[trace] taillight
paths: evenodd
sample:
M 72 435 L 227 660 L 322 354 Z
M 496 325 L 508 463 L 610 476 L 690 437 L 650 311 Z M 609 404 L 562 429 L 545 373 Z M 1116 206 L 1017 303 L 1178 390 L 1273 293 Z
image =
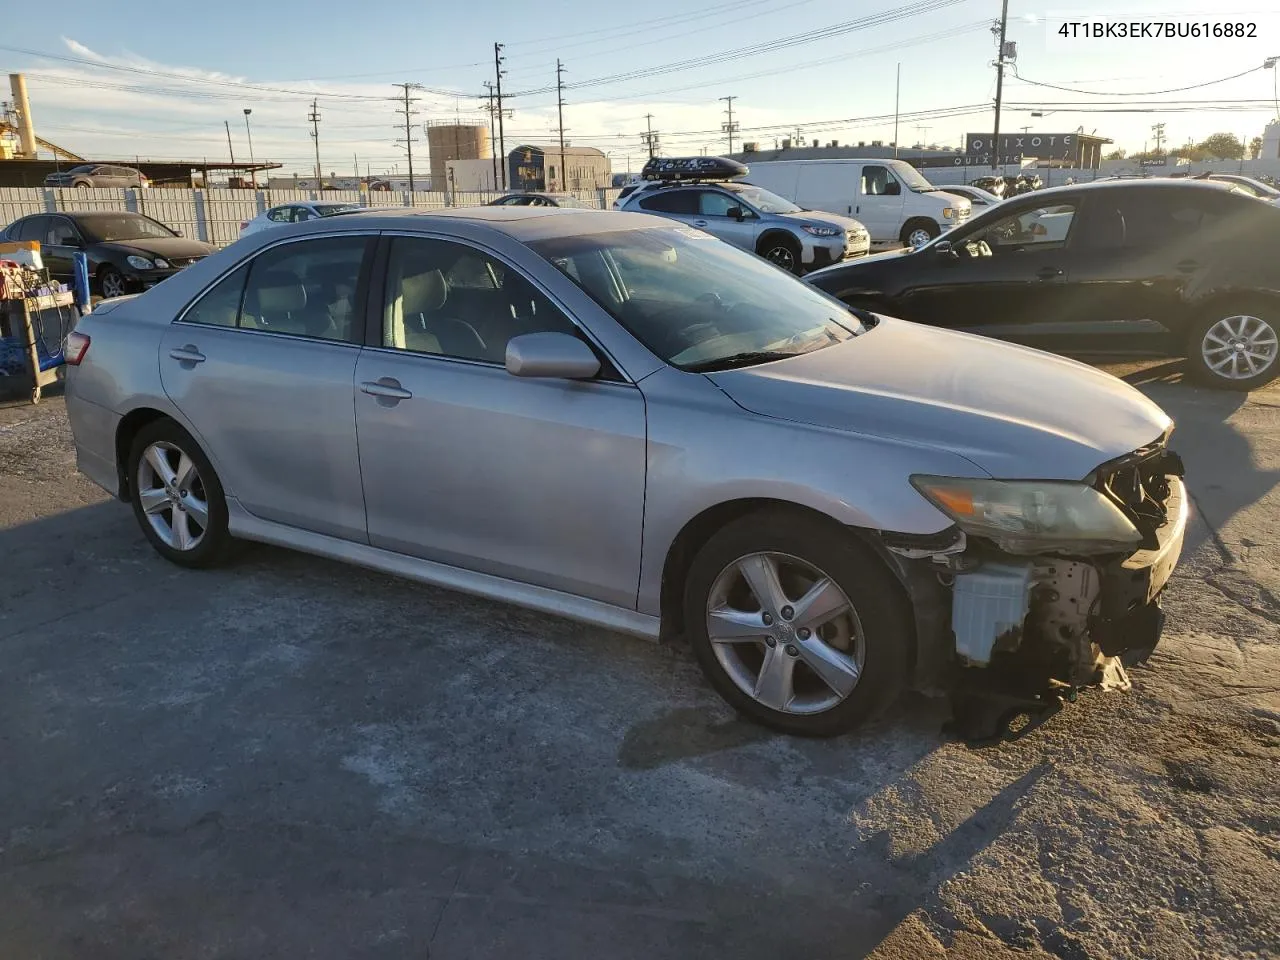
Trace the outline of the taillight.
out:
M 246 228 L 249 222 L 248 220 L 242 220 L 240 224 L 240 229 L 243 230 Z
M 67 337 L 64 350 L 65 362 L 70 365 L 80 365 L 89 348 L 91 339 L 87 334 L 72 331 Z

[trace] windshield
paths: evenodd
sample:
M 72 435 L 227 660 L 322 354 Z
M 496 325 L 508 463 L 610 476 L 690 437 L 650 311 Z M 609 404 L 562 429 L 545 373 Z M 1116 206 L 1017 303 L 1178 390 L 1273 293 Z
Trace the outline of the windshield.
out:
M 328 216 L 349 211 L 361 209 L 360 204 L 349 203 L 345 204 L 315 204 L 313 208 L 322 218 Z
M 699 371 L 730 368 L 808 352 L 847 340 L 865 330 L 862 320 L 839 301 L 757 257 L 696 230 L 678 227 L 622 231 L 557 238 L 528 244 L 571 279 L 661 359 L 683 369 Z
M 889 163 L 893 172 L 898 177 L 914 192 L 930 192 L 938 189 L 912 166 L 902 161 L 894 161 Z
M 791 202 L 763 188 L 750 184 L 725 184 L 726 187 L 739 195 L 749 204 L 762 213 L 775 214 L 783 214 L 801 212 L 802 208 Z
M 115 213 L 113 214 L 93 214 L 77 216 L 76 220 L 82 232 L 92 242 L 108 242 L 138 239 L 168 239 L 177 235 L 168 228 L 149 218 L 137 214 Z

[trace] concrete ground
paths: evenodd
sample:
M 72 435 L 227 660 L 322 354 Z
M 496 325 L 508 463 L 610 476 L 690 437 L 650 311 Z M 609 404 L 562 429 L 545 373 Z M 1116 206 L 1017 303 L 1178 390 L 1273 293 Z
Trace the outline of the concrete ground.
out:
M 911 697 L 875 727 L 829 743 L 787 739 L 739 721 L 705 686 L 687 653 L 273 549 L 258 548 L 228 570 L 189 573 L 164 563 L 145 543 L 129 511 L 76 474 L 62 400 L 0 405 L 0 954 L 10 958 L 521 958 L 1043 958 L 1133 960 L 1280 956 L 1280 635 L 1280 387 L 1242 397 L 1180 385 L 1177 365 L 1121 368 L 1179 419 L 1175 445 L 1187 462 L 1196 515 L 1183 565 L 1169 588 L 1167 638 L 1129 693 L 1090 693 L 1018 743 L 974 750 L 942 736 L 943 705 Z

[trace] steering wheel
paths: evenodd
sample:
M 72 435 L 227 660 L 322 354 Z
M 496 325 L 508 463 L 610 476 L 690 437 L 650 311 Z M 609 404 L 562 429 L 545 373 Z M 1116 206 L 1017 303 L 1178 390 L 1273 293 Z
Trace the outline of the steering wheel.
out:
M 700 294 L 695 298 L 697 302 L 710 304 L 720 310 L 726 309 L 726 306 L 719 294 L 713 291 L 709 291 Z

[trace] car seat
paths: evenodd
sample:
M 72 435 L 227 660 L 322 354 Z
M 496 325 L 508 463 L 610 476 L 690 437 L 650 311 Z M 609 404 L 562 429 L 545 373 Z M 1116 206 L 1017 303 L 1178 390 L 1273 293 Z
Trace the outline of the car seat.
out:
M 391 323 L 393 344 L 404 349 L 475 359 L 484 359 L 486 354 L 485 342 L 468 322 L 441 315 L 448 300 L 448 285 L 441 270 L 430 267 L 402 277 L 400 283 L 400 295 L 393 304 Z

